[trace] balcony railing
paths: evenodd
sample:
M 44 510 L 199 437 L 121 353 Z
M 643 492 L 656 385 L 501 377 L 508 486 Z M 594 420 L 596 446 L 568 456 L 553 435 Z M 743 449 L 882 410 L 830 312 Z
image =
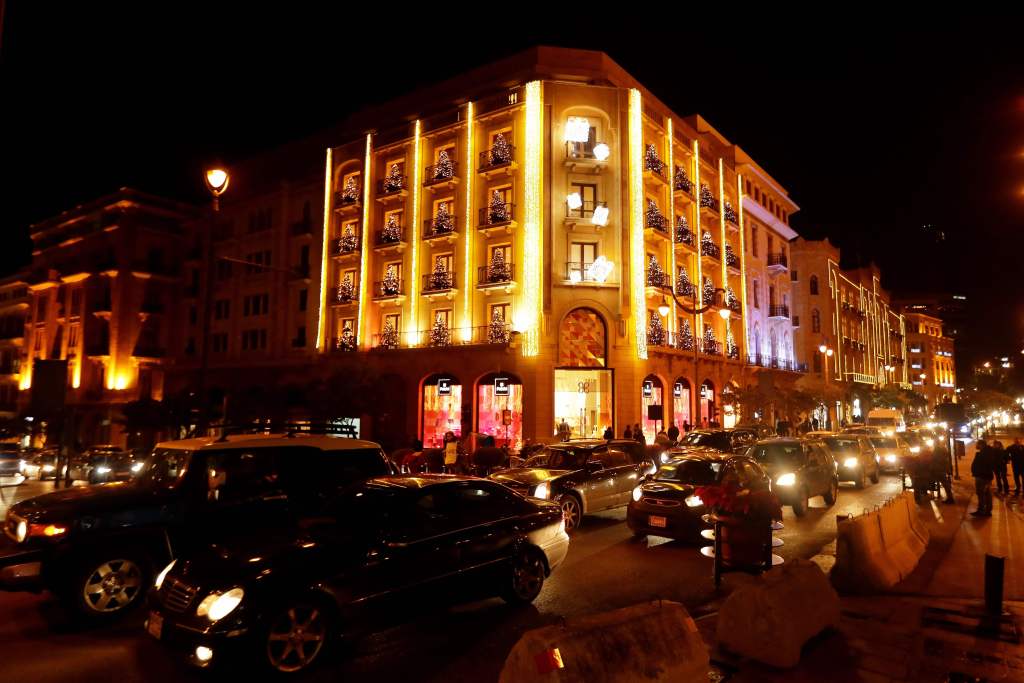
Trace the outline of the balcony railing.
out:
M 788 262 L 786 252 L 780 252 L 778 253 L 771 253 L 767 255 L 767 265 L 770 267 L 775 267 L 788 268 Z
M 349 285 L 342 284 L 336 287 L 334 301 L 338 304 L 350 304 L 358 301 L 358 286 L 353 284 Z
M 570 160 L 578 160 L 601 161 L 595 154 L 594 149 L 602 143 L 596 141 L 592 144 L 588 142 L 580 142 L 566 141 L 566 158 Z
M 505 203 L 501 205 L 489 206 L 479 208 L 479 219 L 478 226 L 481 228 L 496 227 L 509 224 L 515 220 L 515 205 L 512 203 Z
M 407 177 L 403 175 L 392 179 L 386 178 L 377 182 L 377 191 L 378 195 L 383 196 L 392 195 L 401 192 L 407 188 Z
M 658 213 L 645 213 L 645 227 L 657 230 L 667 235 L 669 222 L 665 215 Z
M 783 370 L 794 372 L 806 372 L 807 368 L 806 364 L 799 364 L 793 361 L 780 359 L 762 354 L 749 354 L 747 357 L 747 364 L 765 368 Z
M 354 253 L 359 250 L 360 242 L 359 232 L 355 231 L 352 235 L 344 235 L 333 240 L 332 245 L 332 253 L 335 255 L 344 255 Z
M 515 149 L 512 144 L 507 145 L 508 153 L 504 159 L 493 147 L 479 153 L 479 171 L 483 171 L 510 166 L 515 158 Z
M 566 203 L 566 217 L 578 219 L 588 218 L 592 217 L 596 207 L 601 206 L 606 206 L 605 202 L 589 200 L 583 200 L 582 205 L 576 208 L 570 208 Z
M 661 270 L 652 270 L 648 269 L 646 272 L 646 286 L 664 289 L 671 289 L 671 275 Z
M 644 165 L 644 173 L 648 172 L 662 181 L 667 183 L 666 170 L 666 163 L 658 158 L 654 160 L 645 160 Z
M 362 193 L 362 188 L 357 185 L 353 196 L 346 196 L 343 191 L 336 191 L 334 194 L 334 199 L 335 207 L 341 207 L 356 206 L 359 204 Z
M 591 271 L 592 262 L 566 262 L 566 280 L 573 282 L 600 282 Z
M 451 159 L 451 163 L 450 168 L 446 169 L 437 164 L 425 167 L 424 182 L 424 186 L 429 186 L 440 183 L 449 182 L 458 176 L 458 167 L 456 159 Z
M 740 260 L 738 255 L 732 250 L 731 246 L 727 245 L 725 252 L 726 263 L 728 267 L 731 267 L 736 269 L 740 269 Z
M 506 262 L 501 264 L 496 264 L 492 262 L 490 265 L 477 267 L 477 281 L 479 287 L 499 286 L 512 282 L 514 278 L 514 264 L 510 262 Z
M 709 340 L 701 338 L 697 339 L 698 345 L 698 351 L 706 355 L 718 356 L 723 355 L 723 347 L 722 342 L 715 340 Z
M 430 293 L 443 292 L 455 289 L 455 273 L 448 271 L 436 272 L 424 274 L 422 282 L 422 292 L 425 294 Z
M 381 247 L 400 244 L 405 242 L 404 227 L 400 226 L 396 232 L 390 232 L 383 230 L 378 230 L 375 234 L 375 246 Z
M 676 224 L 674 238 L 676 244 L 685 244 L 691 247 L 695 247 L 695 236 L 692 230 L 685 226 L 681 226 Z
M 457 223 L 457 217 L 451 214 L 448 218 L 440 220 L 435 217 L 424 220 L 424 230 L 423 235 L 424 239 L 430 239 L 447 236 L 455 232 Z
M 693 297 L 695 290 L 692 282 L 682 280 L 681 278 L 677 278 L 676 287 L 676 293 L 678 296 Z
M 728 222 L 738 225 L 738 216 L 734 208 L 731 204 L 726 204 L 723 209 L 724 218 Z
M 676 166 L 674 171 L 673 186 L 674 191 L 681 191 L 692 197 L 693 193 L 693 183 L 688 177 L 683 168 Z
M 400 279 L 396 279 L 392 281 L 376 281 L 373 285 L 373 297 L 378 299 L 383 298 L 390 298 L 405 295 L 404 282 Z
M 712 241 L 702 239 L 701 244 L 701 254 L 720 260 L 721 258 L 721 251 L 719 246 Z
M 694 348 L 694 338 L 692 334 L 685 336 L 680 333 L 676 332 L 663 331 L 660 335 L 652 335 L 650 330 L 648 330 L 648 345 L 655 347 L 672 349 L 692 352 Z
M 789 318 L 790 316 L 788 305 L 769 305 L 769 317 L 785 318 Z
M 510 323 L 504 322 L 493 322 L 488 325 L 465 329 L 461 328 L 450 328 L 447 335 L 435 340 L 431 340 L 431 330 L 424 330 L 418 331 L 411 336 L 418 340 L 417 347 L 452 347 L 495 344 L 507 344 L 511 341 L 512 327 Z M 409 348 L 410 336 L 409 332 L 398 332 L 386 341 L 381 334 L 374 334 L 371 341 L 373 349 L 384 349 Z M 393 344 L 397 340 L 398 346 Z

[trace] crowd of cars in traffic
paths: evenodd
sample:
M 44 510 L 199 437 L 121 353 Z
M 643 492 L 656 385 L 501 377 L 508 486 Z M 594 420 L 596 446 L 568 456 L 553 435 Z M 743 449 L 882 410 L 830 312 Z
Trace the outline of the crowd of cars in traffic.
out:
M 693 430 L 672 447 L 648 446 L 629 440 L 571 440 L 546 446 L 483 477 L 402 473 L 375 442 L 313 434 L 245 434 L 164 443 L 141 460 L 112 447 L 96 447 L 70 463 L 71 478 L 101 485 L 62 489 L 17 503 L 7 513 L 0 542 L 0 590 L 49 590 L 84 618 L 108 620 L 144 603 L 147 632 L 203 667 L 240 656 L 282 673 L 300 672 L 316 663 L 333 641 L 372 629 L 397 606 L 422 595 L 498 595 L 513 604 L 532 602 L 568 553 L 570 534 L 593 512 L 626 508 L 626 523 L 635 536 L 655 535 L 687 541 L 699 537 L 709 511 L 694 491 L 711 484 L 772 493 L 798 517 L 807 514 L 810 499 L 821 496 L 827 506 L 836 503 L 840 482 L 874 483 L 888 466 L 900 467 L 928 437 L 906 432 L 890 437 L 871 427 L 778 438 L 760 424 L 745 428 Z M 19 472 L 34 479 L 58 475 L 56 455 L 43 451 L 19 460 Z

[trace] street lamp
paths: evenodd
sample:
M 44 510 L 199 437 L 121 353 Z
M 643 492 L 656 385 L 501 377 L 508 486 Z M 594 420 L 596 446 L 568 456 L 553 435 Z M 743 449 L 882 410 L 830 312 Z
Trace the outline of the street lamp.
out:
M 228 187 L 230 179 L 229 173 L 221 167 L 213 167 L 206 170 L 204 179 L 207 187 L 213 197 L 213 209 L 215 212 L 219 211 L 219 197 L 225 192 Z
M 208 402 L 205 392 L 205 386 L 208 367 L 212 301 L 213 301 L 213 283 L 215 275 L 214 252 L 214 234 L 215 222 L 213 218 L 219 211 L 219 198 L 228 189 L 230 174 L 222 166 L 213 166 L 205 171 L 204 178 L 206 186 L 212 197 L 212 214 L 209 218 L 210 229 L 206 237 L 206 278 L 204 296 L 202 342 L 198 384 L 198 393 L 201 409 L 200 425 L 204 433 L 208 422 Z M 222 419 L 226 418 L 226 411 Z
M 822 365 L 825 378 L 825 386 L 828 387 L 830 383 L 830 374 L 828 365 L 829 359 L 834 355 L 834 350 L 823 341 L 818 348 L 819 353 L 824 357 Z M 831 408 L 829 405 L 828 392 L 826 391 L 825 403 L 826 409 L 826 429 L 831 421 Z M 837 418 L 838 421 L 838 413 Z

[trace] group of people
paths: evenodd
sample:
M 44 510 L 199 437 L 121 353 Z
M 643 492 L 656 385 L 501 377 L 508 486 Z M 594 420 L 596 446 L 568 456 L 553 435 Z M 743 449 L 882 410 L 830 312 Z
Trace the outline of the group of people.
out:
M 983 439 L 979 439 L 974 460 L 971 467 L 971 473 L 975 481 L 975 488 L 978 499 L 977 509 L 970 514 L 977 516 L 991 516 L 993 501 L 992 483 L 994 478 L 996 487 L 996 495 L 1009 496 L 1009 482 L 1007 468 L 1008 464 L 1012 466 L 1014 485 L 1013 495 L 1020 495 L 1024 478 L 1024 446 L 1019 438 L 1015 438 L 1013 444 L 1006 448 L 997 439 L 990 443 Z
M 942 439 L 938 439 L 932 448 L 923 448 L 909 463 L 906 469 L 911 478 L 915 500 L 922 503 L 933 488 L 940 494 L 944 491 L 945 495 L 944 500 L 945 504 L 953 504 L 951 461 L 950 452 Z
M 667 429 L 663 428 L 656 433 L 655 443 L 665 446 L 671 446 L 676 444 L 681 436 L 691 430 L 690 422 L 683 422 L 682 430 L 673 423 Z M 646 445 L 647 439 L 639 423 L 631 425 L 626 425 L 623 435 L 623 439 L 634 440 Z M 568 441 L 571 437 L 571 429 L 567 422 L 563 419 L 556 428 L 560 441 Z M 614 432 L 612 426 L 606 426 L 602 437 L 605 441 L 614 439 Z M 704 420 L 704 427 L 719 427 L 718 422 Z

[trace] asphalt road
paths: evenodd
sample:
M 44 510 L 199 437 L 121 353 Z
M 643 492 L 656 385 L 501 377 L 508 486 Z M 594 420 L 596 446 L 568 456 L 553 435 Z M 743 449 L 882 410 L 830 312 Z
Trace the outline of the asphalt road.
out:
M 587 517 L 572 539 L 567 560 L 548 581 L 538 600 L 529 608 L 512 609 L 498 599 L 419 609 L 403 623 L 360 641 L 313 673 L 311 680 L 495 681 L 506 655 L 523 631 L 567 617 L 594 613 L 656 598 L 680 601 L 696 612 L 723 594 L 715 592 L 711 577 L 712 561 L 699 555 L 699 547 L 653 537 L 645 541 L 635 541 L 624 523 L 625 510 Z M 85 630 L 70 621 L 50 595 L 0 593 L 0 680 L 24 682 L 72 681 L 83 683 L 115 680 L 121 683 L 197 680 L 201 677 L 143 633 L 141 612 L 115 625 Z M 814 556 L 834 540 L 837 514 L 856 513 L 879 504 L 900 490 L 897 478 L 884 475 L 880 483 L 859 491 L 843 484 L 838 503 L 829 509 L 818 497 L 805 517 L 797 520 L 788 507 L 784 513 L 785 529 L 775 534 L 786 542 L 775 551 L 785 559 Z M 14 492 L 18 500 L 53 488 L 51 483 L 30 482 L 13 491 L 0 489 L 0 514 L 4 513 Z M 725 593 L 737 578 L 726 575 L 722 589 Z

